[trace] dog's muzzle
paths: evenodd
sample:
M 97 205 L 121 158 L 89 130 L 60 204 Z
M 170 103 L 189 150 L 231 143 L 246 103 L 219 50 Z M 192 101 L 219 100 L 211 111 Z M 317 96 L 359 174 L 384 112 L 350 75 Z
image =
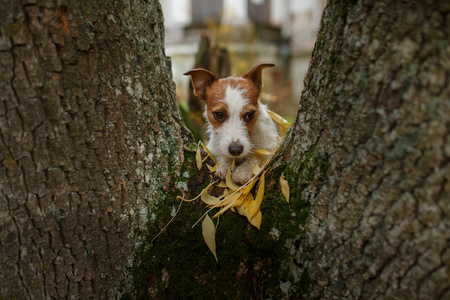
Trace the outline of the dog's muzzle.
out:
M 242 153 L 244 149 L 243 145 L 238 142 L 240 141 L 236 141 L 236 142 L 231 143 L 228 148 L 228 152 L 232 155 L 234 156 L 238 156 Z

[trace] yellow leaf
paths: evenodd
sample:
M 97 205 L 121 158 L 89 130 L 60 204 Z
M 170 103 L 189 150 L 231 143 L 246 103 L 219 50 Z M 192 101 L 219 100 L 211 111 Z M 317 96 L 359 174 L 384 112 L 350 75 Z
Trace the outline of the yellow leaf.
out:
M 282 117 L 274 112 L 268 109 L 267 110 L 267 111 L 273 120 L 279 124 L 281 133 L 283 139 L 285 138 L 288 130 L 291 126 L 292 124 L 290 123 Z
M 281 123 L 283 119 L 281 116 L 272 111 L 268 109 L 267 110 L 267 111 L 273 120 L 278 123 Z
M 200 144 L 203 148 L 208 154 L 212 160 L 216 163 L 216 162 L 212 154 L 206 146 L 200 141 Z
M 258 164 L 255 164 L 253 167 L 252 171 L 253 175 L 257 175 L 260 171 L 261 169 Z
M 247 210 L 249 206 L 254 200 L 253 196 L 252 194 L 247 194 L 244 200 L 246 201 L 242 201 L 242 203 L 236 207 L 239 214 L 240 214 L 246 217 L 247 215 Z
M 281 190 L 283 195 L 288 203 L 289 203 L 290 192 L 288 183 L 284 176 L 283 172 L 279 180 L 280 182 Z
M 253 153 L 265 156 L 269 156 L 271 153 L 271 151 L 264 149 L 257 149 L 253 150 Z
M 235 205 L 235 204 L 242 195 L 243 198 L 242 193 L 237 193 L 233 195 L 231 195 L 227 200 L 226 198 L 224 202 L 229 200 L 230 198 L 231 200 L 230 202 L 217 213 L 212 217 L 214 218 L 219 216 L 222 214 L 231 207 L 234 207 Z
M 210 215 L 206 215 L 202 223 L 202 232 L 205 242 L 217 261 L 218 261 L 217 255 L 216 252 L 216 248 L 215 235 L 216 229 L 212 220 L 209 216 Z
M 243 194 L 246 195 L 251 191 L 253 187 L 257 180 L 257 178 L 254 178 L 246 184 L 246 186 L 243 191 Z
M 227 188 L 228 186 L 227 187 L 226 182 L 222 181 L 216 186 L 218 187 Z
M 236 190 L 240 188 L 240 186 L 235 183 L 231 178 L 232 173 L 230 168 L 230 170 L 227 172 L 226 177 L 226 183 L 228 187 L 232 190 Z
M 245 202 L 242 202 L 244 203 L 240 203 L 242 204 L 236 207 L 238 212 L 240 215 L 247 216 L 245 206 Z
M 210 171 L 211 172 L 215 172 L 218 166 L 218 163 L 216 163 L 214 167 L 213 167 L 208 164 L 206 164 L 206 165 Z
M 248 212 L 250 208 L 250 207 L 254 201 L 254 199 L 253 195 L 249 194 L 248 193 L 245 203 L 245 209 L 247 213 L 248 213 Z
M 244 194 L 242 194 L 242 195 L 238 197 L 238 198 L 234 203 L 232 206 L 233 207 L 231 208 L 236 207 L 242 204 L 243 203 L 244 203 L 245 198 L 246 198 Z
M 283 140 L 285 138 L 288 130 L 291 126 L 293 124 L 291 124 L 287 122 L 285 122 L 278 124 L 280 125 L 280 129 Z
M 263 172 L 260 178 L 259 188 L 258 189 L 257 194 L 255 198 L 255 201 L 253 201 L 247 211 L 247 215 L 249 219 L 251 218 L 258 212 L 263 199 L 264 192 L 265 178 L 265 174 L 267 171 L 267 170 Z
M 200 147 L 198 147 L 196 153 L 196 157 L 197 167 L 199 171 L 202 167 L 202 160 L 201 156 Z
M 262 214 L 260 210 L 258 210 L 254 216 L 249 219 L 248 219 L 251 224 L 260 230 L 260 228 L 262 220 Z
M 220 201 L 220 199 L 216 197 L 212 196 L 208 193 L 207 189 L 205 189 L 201 194 L 201 200 L 205 203 L 209 205 L 215 205 L 219 203 Z
M 229 189 L 225 189 L 222 196 L 220 197 L 224 198 L 228 197 L 230 194 L 230 190 Z
M 242 195 L 242 192 L 238 192 L 230 195 L 227 195 L 226 198 L 221 201 L 217 206 L 224 207 L 222 206 L 226 206 L 232 202 L 233 202 Z
M 232 170 L 234 168 L 235 164 L 235 158 L 233 158 L 232 163 L 230 169 Z

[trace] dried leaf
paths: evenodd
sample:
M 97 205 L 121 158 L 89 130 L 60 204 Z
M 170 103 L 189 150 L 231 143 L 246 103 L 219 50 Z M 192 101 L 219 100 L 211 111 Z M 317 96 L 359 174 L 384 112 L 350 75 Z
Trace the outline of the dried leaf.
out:
M 231 207 L 234 207 L 239 198 L 245 196 L 242 196 L 242 192 L 234 194 L 233 194 L 228 197 L 229 198 L 224 199 L 224 203 L 227 202 L 228 204 L 222 208 L 219 212 L 214 215 L 213 218 L 220 216 L 222 214 Z
M 286 121 L 287 122 L 283 122 L 278 125 L 280 125 L 280 129 L 283 140 L 285 138 L 288 130 L 291 126 L 293 124 L 291 124 Z
M 201 194 L 201 200 L 205 203 L 209 205 L 215 205 L 220 203 L 220 198 L 215 197 L 210 195 L 207 190 L 206 188 Z
M 292 125 L 291 123 L 290 123 L 282 117 L 274 112 L 268 109 L 267 110 L 267 111 L 273 120 L 279 124 L 281 133 L 283 139 L 285 138 L 288 130 Z
M 235 183 L 231 178 L 232 173 L 230 168 L 230 170 L 227 172 L 226 177 L 226 183 L 229 189 L 230 188 L 232 190 L 236 190 L 240 188 L 240 186 Z
M 248 193 L 245 203 L 245 209 L 247 213 L 248 213 L 248 212 L 250 208 L 250 207 L 254 201 L 254 199 L 253 195 L 249 194 Z
M 257 175 L 260 171 L 261 169 L 258 164 L 255 164 L 253 167 L 252 171 L 253 175 Z
M 260 230 L 260 228 L 262 220 L 262 214 L 260 210 L 258 210 L 254 216 L 248 219 L 251 224 Z
M 249 220 L 256 214 L 259 209 L 263 199 L 264 194 L 265 176 L 267 170 L 263 172 L 260 178 L 259 188 L 258 189 L 257 194 L 255 198 L 255 201 L 252 202 L 247 212 Z
M 253 153 L 265 156 L 269 156 L 272 152 L 268 150 L 264 149 L 257 149 L 253 150 Z
M 206 165 L 210 171 L 211 172 L 215 172 L 219 164 L 217 162 L 214 167 L 212 167 L 208 164 L 206 164 Z
M 225 188 L 229 187 L 226 185 L 226 182 L 222 181 L 217 185 L 216 186 L 218 187 Z
M 222 207 L 226 206 L 230 203 L 237 199 L 242 193 L 243 192 L 234 193 L 230 195 L 229 192 L 224 192 L 224 194 L 226 194 L 225 198 L 216 206 L 218 207 Z
M 196 153 L 196 157 L 197 167 L 199 171 L 202 167 L 202 160 L 201 156 L 200 147 L 198 147 Z
M 268 109 L 267 110 L 267 111 L 273 120 L 278 123 L 281 123 L 283 119 L 281 116 L 272 111 Z
M 247 210 L 249 206 L 254 200 L 253 195 L 251 194 L 247 194 L 243 202 L 238 206 L 236 207 L 239 214 L 240 214 L 246 217 L 247 215 Z
M 283 172 L 282 174 L 279 181 L 280 181 L 281 190 L 283 195 L 288 203 L 289 203 L 290 192 L 288 183 L 284 176 Z
M 246 207 L 245 204 L 245 202 L 242 202 L 244 203 L 240 203 L 242 204 L 236 207 L 237 211 L 240 215 L 242 215 L 246 217 L 247 215 L 245 207 Z
M 225 189 L 222 196 L 220 197 L 224 198 L 228 197 L 230 194 L 230 190 L 229 189 Z
M 246 198 L 246 197 L 242 192 L 242 195 L 237 198 L 237 199 L 232 206 L 232 208 L 236 207 L 242 204 L 242 202 L 243 204 Z
M 235 158 L 233 158 L 232 163 L 230 169 L 232 170 L 234 168 L 235 164 Z
M 257 180 L 256 176 L 255 178 L 254 178 L 246 184 L 246 186 L 243 191 L 243 194 L 246 195 L 251 191 L 253 187 Z
M 200 141 L 200 144 L 207 153 L 209 156 L 214 162 L 215 164 L 216 162 L 212 154 L 206 146 Z
M 205 242 L 217 261 L 218 261 L 217 255 L 216 252 L 216 247 L 215 236 L 216 228 L 212 220 L 209 216 L 210 215 L 206 215 L 202 223 L 202 232 Z

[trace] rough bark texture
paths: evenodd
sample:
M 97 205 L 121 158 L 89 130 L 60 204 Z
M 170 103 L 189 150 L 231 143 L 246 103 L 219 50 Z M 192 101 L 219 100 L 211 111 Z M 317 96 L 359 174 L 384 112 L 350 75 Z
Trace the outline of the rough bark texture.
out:
M 300 269 L 308 270 L 311 280 L 310 299 L 450 299 L 450 21 L 450 6 L 448 1 L 329 1 L 324 13 L 300 105 L 297 120 L 284 154 L 300 175 L 297 184 L 304 187 L 302 197 L 311 203 L 310 214 L 305 227 L 305 235 L 296 251 Z
M 136 233 L 148 219 L 149 203 L 155 200 L 173 171 L 183 164 L 183 142 L 188 134 L 184 128 L 175 99 L 170 64 L 164 53 L 162 12 L 157 1 L 45 1 L 27 0 L 19 1 L 1 0 L 0 5 L 0 212 L 0 298 L 17 299 L 71 298 L 75 299 L 102 298 L 114 299 L 122 283 L 124 270 L 129 265 L 138 237 Z

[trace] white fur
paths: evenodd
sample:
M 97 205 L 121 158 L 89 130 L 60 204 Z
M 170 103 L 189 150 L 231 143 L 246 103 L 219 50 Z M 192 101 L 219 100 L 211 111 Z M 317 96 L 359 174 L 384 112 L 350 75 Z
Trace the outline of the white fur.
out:
M 231 166 L 233 156 L 228 152 L 228 148 L 231 143 L 238 141 L 244 148 L 242 154 L 234 157 L 238 165 L 233 173 L 233 180 L 239 183 L 244 183 L 252 178 L 252 170 L 255 163 L 261 164 L 264 159 L 251 153 L 252 149 L 263 149 L 271 151 L 276 146 L 278 134 L 275 126 L 269 114 L 267 113 L 265 105 L 259 104 L 259 115 L 254 126 L 253 139 L 253 143 L 250 137 L 244 122 L 240 117 L 245 105 L 250 101 L 244 97 L 244 93 L 241 89 L 228 86 L 225 93 L 225 98 L 218 101 L 224 101 L 228 106 L 228 110 L 229 118 L 218 128 L 213 127 L 206 116 L 207 107 L 206 106 L 204 115 L 208 125 L 207 131 L 209 135 L 209 142 L 207 146 L 219 164 L 216 175 L 223 179 Z

